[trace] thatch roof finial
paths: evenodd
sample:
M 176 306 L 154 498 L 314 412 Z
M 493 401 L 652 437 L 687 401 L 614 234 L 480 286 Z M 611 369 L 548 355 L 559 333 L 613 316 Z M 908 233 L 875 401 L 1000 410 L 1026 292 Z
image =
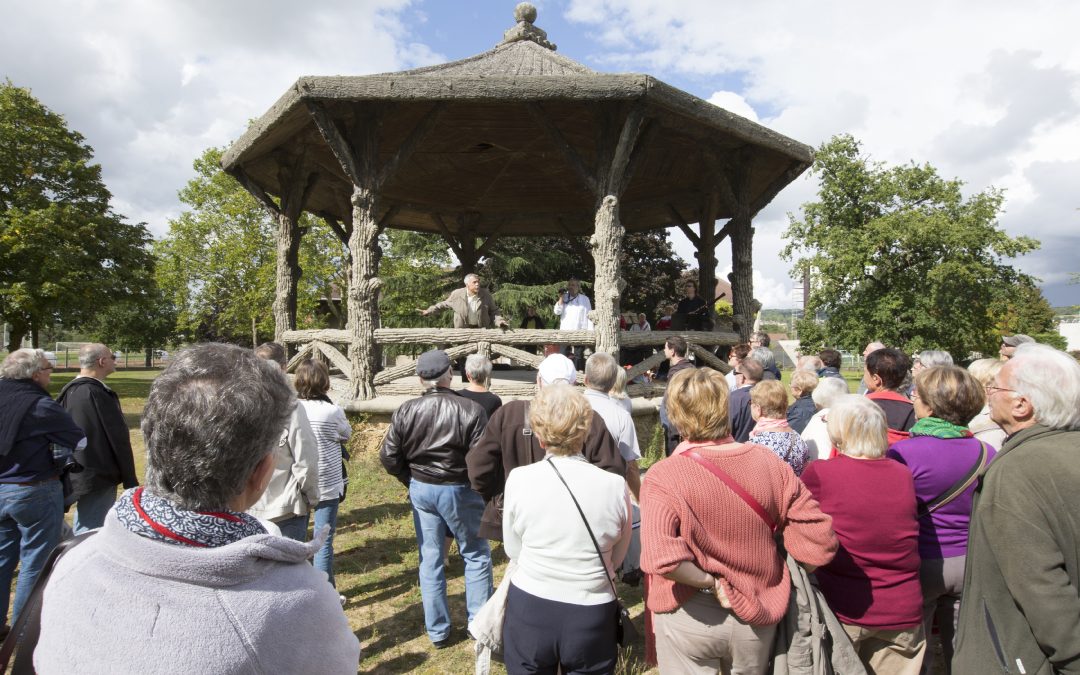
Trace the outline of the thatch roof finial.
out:
M 536 7 L 529 2 L 521 2 L 515 8 L 514 17 L 517 24 L 504 32 L 504 36 L 501 45 L 509 44 L 516 41 L 525 40 L 534 42 L 553 51 L 557 49 L 556 45 L 547 39 L 547 33 L 534 25 L 537 15 Z

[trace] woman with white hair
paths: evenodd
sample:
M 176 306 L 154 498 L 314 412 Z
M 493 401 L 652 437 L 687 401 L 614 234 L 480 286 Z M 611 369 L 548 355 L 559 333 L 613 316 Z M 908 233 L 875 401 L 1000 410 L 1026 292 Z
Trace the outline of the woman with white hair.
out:
M 828 564 L 815 570 L 821 591 L 845 629 L 869 673 L 915 675 L 919 672 L 926 647 L 922 618 L 922 596 L 919 579 L 920 565 L 914 482 L 907 468 L 886 457 L 888 430 L 885 414 L 877 404 L 863 396 L 843 395 L 830 408 L 827 425 L 832 443 L 841 454 L 829 462 L 812 462 L 800 476 L 825 513 L 832 516 L 832 525 L 841 544 L 841 552 Z
M 811 395 L 817 410 L 807 423 L 801 435 L 806 445 L 808 453 L 808 462 L 817 459 L 828 459 L 832 457 L 832 446 L 826 424 L 828 411 L 835 400 L 844 395 L 850 393 L 847 381 L 841 378 L 833 377 L 827 377 L 821 379 Z
M 968 428 L 977 439 L 985 442 L 995 448 L 1001 448 L 1006 438 L 1006 434 L 999 424 L 992 419 L 990 413 L 989 396 L 980 411 L 968 424 Z M 973 361 L 968 367 L 968 371 L 983 387 L 989 395 L 989 388 L 993 386 L 994 379 L 1005 363 L 999 359 L 984 358 Z
M 483 407 L 489 419 L 502 404 L 501 398 L 490 391 L 490 380 L 493 367 L 491 360 L 487 356 L 480 354 L 473 354 L 468 356 L 465 362 L 465 374 L 468 380 L 468 386 L 458 391 L 459 395 L 474 401 Z
M 504 629 L 504 661 L 508 673 L 556 672 L 556 667 L 567 673 L 613 673 L 618 655 L 616 641 L 616 599 L 612 578 L 626 553 L 631 537 L 630 498 L 625 480 L 589 463 L 581 453 L 591 418 L 591 408 L 581 392 L 563 383 L 541 388 L 529 407 L 529 423 L 540 445 L 547 453 L 543 461 L 513 469 L 506 480 L 502 529 L 506 554 L 516 563 L 507 596 Z

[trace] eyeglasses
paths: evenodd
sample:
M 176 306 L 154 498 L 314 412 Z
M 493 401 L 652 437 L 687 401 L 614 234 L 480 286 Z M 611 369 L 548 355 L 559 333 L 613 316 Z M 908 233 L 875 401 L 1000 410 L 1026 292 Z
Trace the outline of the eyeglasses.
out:
M 54 370 L 54 366 L 53 365 L 49 365 L 41 368 L 39 369 L 45 371 L 50 371 Z
M 1005 388 L 999 387 L 995 385 L 987 385 L 986 390 L 989 394 L 995 391 L 1003 391 L 1017 393 L 1017 391 L 1012 389 Z

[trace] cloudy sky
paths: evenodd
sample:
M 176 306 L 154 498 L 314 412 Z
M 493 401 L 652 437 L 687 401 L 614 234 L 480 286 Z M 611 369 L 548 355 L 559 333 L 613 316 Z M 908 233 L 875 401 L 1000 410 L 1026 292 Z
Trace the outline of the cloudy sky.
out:
M 645 72 L 815 147 L 836 133 L 855 134 L 869 156 L 888 163 L 928 162 L 976 192 L 992 185 L 1007 191 L 1001 225 L 1012 235 L 1026 234 L 1042 241 L 1044 248 L 1017 261 L 1018 267 L 1040 278 L 1046 295 L 1054 305 L 1080 303 L 1080 285 L 1068 285 L 1070 273 L 1080 271 L 1080 27 L 1080 3 L 1064 0 L 870 3 L 847 0 L 736 2 L 728 0 L 540 0 L 538 22 L 563 54 L 603 72 Z M 493 47 L 512 23 L 513 2 L 500 0 L 156 0 L 42 0 L 5 3 L 0 29 L 0 76 L 30 89 L 94 147 L 119 213 L 144 222 L 160 237 L 180 208 L 176 193 L 192 175 L 192 160 L 207 147 L 229 143 L 300 76 L 386 72 L 465 57 Z M 755 293 L 767 307 L 791 307 L 796 298 L 786 264 L 777 258 L 787 214 L 814 197 L 816 182 L 806 176 L 785 190 L 756 220 Z M 676 232 L 677 250 L 691 261 L 692 247 Z M 727 245 L 720 246 L 720 266 L 730 266 Z

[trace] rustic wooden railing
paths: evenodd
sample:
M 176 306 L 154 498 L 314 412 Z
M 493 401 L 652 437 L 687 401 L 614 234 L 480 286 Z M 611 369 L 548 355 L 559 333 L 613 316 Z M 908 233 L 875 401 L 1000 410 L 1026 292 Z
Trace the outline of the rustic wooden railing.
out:
M 517 347 L 524 345 L 595 346 L 596 334 L 591 331 L 508 329 L 385 328 L 373 331 L 378 345 L 441 345 L 452 360 L 478 352 L 494 358 L 505 357 L 517 364 L 536 368 L 545 357 L 541 354 L 532 354 Z M 669 337 L 680 336 L 686 340 L 698 363 L 705 364 L 725 373 L 730 370 L 728 364 L 714 355 L 708 348 L 739 343 L 739 335 L 729 331 L 696 332 L 690 331 L 619 331 L 618 344 L 622 349 L 637 349 L 663 346 Z M 281 341 L 299 348 L 286 367 L 290 373 L 303 359 L 315 356 L 326 360 L 333 370 L 337 370 L 349 381 L 355 376 L 351 371 L 349 358 L 337 347 L 349 345 L 351 338 L 349 331 L 334 329 L 284 331 Z M 411 363 L 384 369 L 374 375 L 373 384 L 378 395 L 415 395 L 421 391 L 415 377 L 415 366 Z M 491 388 L 494 393 L 504 396 L 528 396 L 534 392 L 534 383 L 497 383 Z M 661 350 L 627 370 L 631 379 L 658 367 L 665 357 Z M 634 397 L 649 397 L 662 394 L 664 383 L 652 384 L 634 384 L 628 387 L 628 394 Z M 579 374 L 579 383 L 583 383 L 583 376 Z

